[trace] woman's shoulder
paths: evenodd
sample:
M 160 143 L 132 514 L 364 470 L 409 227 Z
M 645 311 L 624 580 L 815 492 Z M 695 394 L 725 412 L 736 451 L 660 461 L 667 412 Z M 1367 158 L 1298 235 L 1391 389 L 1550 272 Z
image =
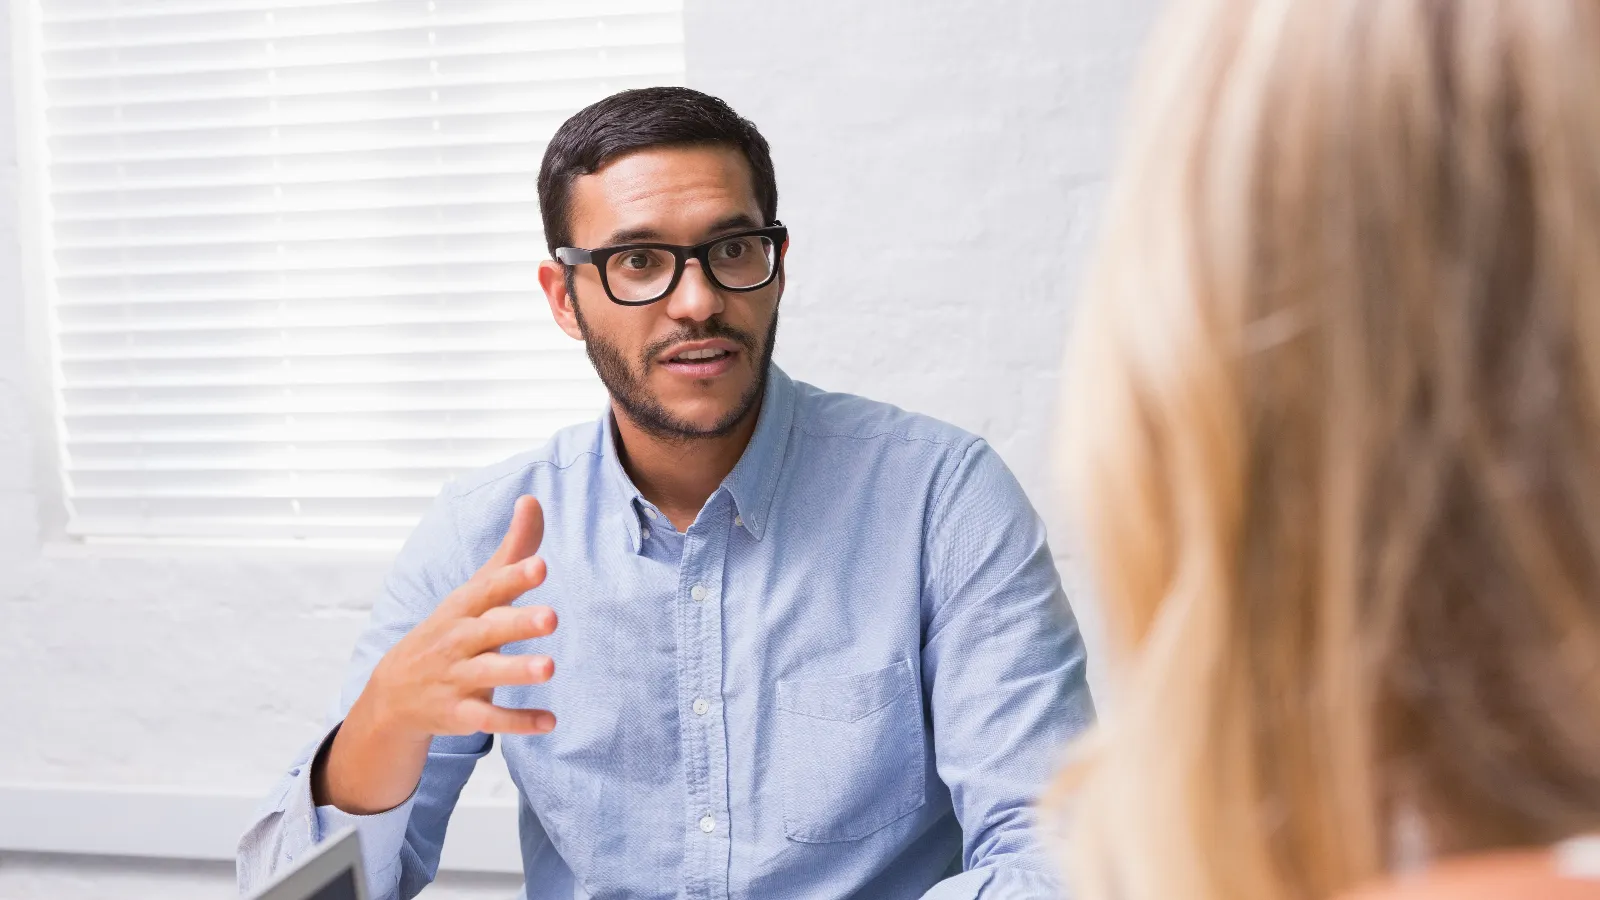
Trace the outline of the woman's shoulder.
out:
M 1339 900 L 1507 900 L 1511 898 L 1537 898 L 1541 900 L 1600 900 L 1600 872 L 1592 865 L 1571 865 L 1566 855 L 1557 850 L 1497 852 L 1443 861 L 1423 871 L 1394 878 L 1345 895 Z

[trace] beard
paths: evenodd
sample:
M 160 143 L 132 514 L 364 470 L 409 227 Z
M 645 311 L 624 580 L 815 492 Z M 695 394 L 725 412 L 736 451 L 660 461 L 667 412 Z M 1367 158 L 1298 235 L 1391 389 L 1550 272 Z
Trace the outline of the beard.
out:
M 768 379 L 778 324 L 778 312 L 776 304 L 763 341 L 758 343 L 754 335 L 732 327 L 715 317 L 700 323 L 689 323 L 671 335 L 653 343 L 641 353 L 637 367 L 630 365 L 619 347 L 592 333 L 585 321 L 574 294 L 572 299 L 575 318 L 585 341 L 586 352 L 599 377 L 617 406 L 637 427 L 656 438 L 676 442 L 715 438 L 729 434 L 749 416 L 763 397 Z M 730 410 L 719 420 L 708 427 L 695 424 L 677 416 L 646 388 L 644 375 L 658 355 L 678 342 L 723 338 L 738 344 L 756 363 L 751 384 Z

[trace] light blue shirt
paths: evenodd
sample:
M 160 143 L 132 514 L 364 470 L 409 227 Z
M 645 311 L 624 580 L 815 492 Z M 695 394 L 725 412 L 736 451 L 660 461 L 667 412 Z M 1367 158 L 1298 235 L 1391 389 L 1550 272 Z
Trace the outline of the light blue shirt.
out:
M 525 894 L 530 898 L 936 898 L 1056 897 L 1053 861 L 1035 834 L 1032 804 L 1067 741 L 1092 720 L 1083 646 L 1046 544 L 1045 529 L 1014 478 L 987 443 L 946 424 L 875 402 L 795 383 L 774 366 L 751 444 L 687 531 L 680 534 L 635 488 L 619 461 L 610 417 L 560 432 L 548 445 L 448 485 L 403 548 L 354 654 L 340 709 L 347 712 L 380 657 L 493 554 L 520 494 L 539 497 L 545 511 L 548 581 L 516 602 L 554 607 L 561 623 L 552 637 L 508 646 L 506 652 L 549 653 L 558 663 L 546 685 L 500 688 L 498 705 L 551 709 L 559 723 L 550 735 L 501 737 L 501 748 L 520 794 Z M 324 735 L 291 765 L 240 844 L 240 888 L 254 889 L 339 826 L 358 827 L 375 898 L 412 898 L 433 879 L 451 809 L 477 760 L 492 749 L 489 735 L 436 738 L 416 794 L 393 811 L 359 818 L 312 802 L 309 764 Z

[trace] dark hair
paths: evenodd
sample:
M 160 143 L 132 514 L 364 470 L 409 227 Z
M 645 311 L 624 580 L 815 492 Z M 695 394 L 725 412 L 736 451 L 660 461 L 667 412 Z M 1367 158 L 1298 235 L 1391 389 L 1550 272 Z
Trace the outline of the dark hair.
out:
M 777 187 L 768 144 L 752 122 L 741 117 L 723 100 L 689 88 L 664 86 L 621 91 L 578 111 L 560 127 L 547 146 L 538 177 L 538 193 L 547 244 L 552 256 L 557 247 L 570 245 L 569 196 L 574 179 L 592 173 L 617 156 L 645 148 L 678 145 L 725 145 L 741 151 L 750 165 L 755 196 L 766 225 L 776 220 Z

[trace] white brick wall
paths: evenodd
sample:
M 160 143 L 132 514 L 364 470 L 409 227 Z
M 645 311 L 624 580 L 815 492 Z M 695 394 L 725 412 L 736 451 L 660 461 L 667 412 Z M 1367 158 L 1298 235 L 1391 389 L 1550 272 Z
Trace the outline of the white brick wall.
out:
M 785 221 L 795 240 L 777 359 L 794 375 L 829 388 L 858 392 L 950 420 L 987 437 L 1008 460 L 1056 530 L 1047 459 L 1059 355 L 1135 52 L 1158 0 L 899 0 L 778 3 L 690 0 L 686 20 L 689 83 L 725 97 L 760 126 L 774 146 Z M 314 732 L 386 563 L 381 557 L 307 551 L 74 551 L 49 540 L 48 473 L 36 472 L 37 417 L 29 410 L 42 395 L 26 362 L 16 231 L 16 156 L 10 103 L 0 103 L 0 559 L 0 782 L 136 785 L 230 792 L 264 790 L 290 753 Z M 230 896 L 232 870 L 225 865 L 0 853 L 0 900 L 178 899 Z M 508 897 L 505 878 L 460 876 L 425 897 Z M 467 790 L 479 796 L 505 795 L 505 776 L 490 769 Z M 0 67 L 0 96 L 11 98 L 10 66 Z

